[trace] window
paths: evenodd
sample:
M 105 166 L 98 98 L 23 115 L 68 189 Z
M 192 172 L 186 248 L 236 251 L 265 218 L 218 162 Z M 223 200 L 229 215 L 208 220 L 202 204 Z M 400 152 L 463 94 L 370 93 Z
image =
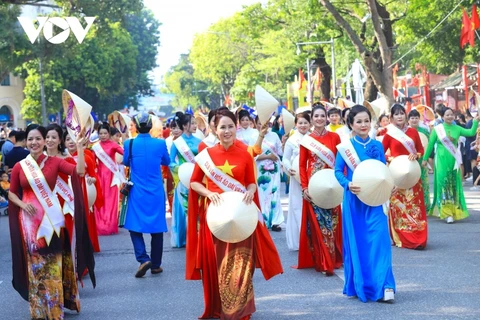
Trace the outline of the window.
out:
M 10 76 L 9 74 L 1 81 L 0 86 L 10 86 Z

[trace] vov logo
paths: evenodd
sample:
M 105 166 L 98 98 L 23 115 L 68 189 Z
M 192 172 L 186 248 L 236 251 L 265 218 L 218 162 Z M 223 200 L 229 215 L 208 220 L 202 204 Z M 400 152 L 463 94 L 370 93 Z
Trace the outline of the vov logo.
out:
M 70 35 L 71 30 L 80 44 L 81 44 L 93 23 L 96 17 L 86 17 L 84 18 L 87 24 L 86 28 L 84 29 L 76 17 L 67 17 L 63 18 L 59 17 L 37 17 L 38 23 L 39 25 L 37 29 L 35 26 L 34 21 L 26 17 L 17 17 L 20 23 L 32 44 L 36 41 L 43 28 L 43 34 L 46 40 L 53 44 L 60 44 L 66 41 Z M 53 27 L 54 25 L 65 30 L 53 36 Z

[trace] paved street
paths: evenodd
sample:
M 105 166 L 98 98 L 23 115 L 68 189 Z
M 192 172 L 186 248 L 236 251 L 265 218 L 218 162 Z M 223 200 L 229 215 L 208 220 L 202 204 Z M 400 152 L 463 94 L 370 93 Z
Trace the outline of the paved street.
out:
M 469 190 L 471 182 L 466 185 L 466 195 L 471 217 L 450 226 L 436 218 L 429 218 L 429 240 L 427 250 L 421 251 L 393 248 L 393 266 L 398 290 L 394 304 L 376 303 L 362 303 L 354 298 L 348 298 L 342 295 L 343 271 L 337 271 L 338 276 L 327 277 L 312 270 L 295 270 L 290 267 L 296 264 L 297 253 L 288 251 L 284 231 L 272 234 L 283 262 L 285 273 L 266 282 L 260 271 L 255 272 L 254 283 L 257 310 L 252 319 L 462 319 L 480 319 L 480 193 Z M 100 238 L 102 252 L 96 255 L 97 288 L 93 289 L 89 280 L 85 279 L 85 286 L 81 291 L 82 312 L 78 315 L 67 311 L 66 319 L 196 319 L 203 311 L 202 281 L 184 281 L 185 255 L 184 249 L 170 249 L 169 234 L 165 236 L 164 273 L 154 276 L 149 273 L 142 279 L 133 278 L 138 265 L 135 260 L 128 232 L 122 229 L 119 235 Z M 0 222 L 0 319 L 29 319 L 28 305 L 11 287 L 11 263 L 8 218 L 2 215 Z M 284 211 L 287 207 L 287 198 L 283 198 Z

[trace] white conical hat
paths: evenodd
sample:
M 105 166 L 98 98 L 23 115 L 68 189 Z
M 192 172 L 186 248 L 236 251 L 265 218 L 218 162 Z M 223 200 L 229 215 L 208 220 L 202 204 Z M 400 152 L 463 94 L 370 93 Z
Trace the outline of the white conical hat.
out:
M 305 106 L 303 107 L 297 108 L 295 111 L 296 114 L 303 113 L 303 112 L 312 111 L 312 110 L 311 106 Z
M 364 203 L 370 206 L 378 206 L 383 204 L 390 199 L 392 191 L 394 187 L 394 182 L 390 171 L 386 165 L 379 161 L 374 159 L 369 159 L 361 162 L 354 171 L 352 179 L 352 183 L 360 188 L 360 193 L 356 196 Z
M 222 201 L 218 206 L 211 203 L 209 205 L 206 217 L 207 223 L 210 230 L 214 236 L 222 241 L 229 243 L 237 243 L 246 239 L 253 234 L 258 223 L 258 210 L 253 201 L 249 206 L 243 201 L 244 193 L 230 191 L 232 192 L 225 192 L 221 194 Z
M 347 99 L 341 98 L 340 97 L 337 101 L 337 105 L 340 109 L 351 108 L 356 105 L 355 103 Z
M 86 127 L 88 121 L 89 121 L 92 108 L 89 104 L 79 97 L 73 93 L 67 90 L 63 90 L 62 95 L 62 100 L 65 116 L 65 125 L 73 141 L 76 142 L 77 137 Z
M 180 181 L 185 187 L 190 188 L 190 182 L 193 172 L 195 164 L 189 162 L 185 162 L 179 166 L 178 173 L 179 179 Z
M 375 100 L 371 102 L 369 102 L 365 100 L 363 104 L 371 112 L 372 116 L 372 118 L 379 119 L 380 115 L 384 113 L 387 113 L 389 109 L 389 105 L 388 101 L 385 97 L 381 97 L 381 98 Z
M 419 135 L 423 146 L 426 151 L 427 145 L 428 147 L 429 140 L 427 136 L 422 132 L 419 132 Z
M 285 133 L 288 137 L 288 135 L 295 125 L 295 117 L 286 109 L 282 109 L 283 124 Z
M 308 192 L 312 200 L 315 204 L 321 208 L 326 209 L 330 209 L 340 205 L 343 199 L 344 190 L 337 180 L 334 173 L 334 169 L 324 169 L 315 173 L 310 179 L 308 186 Z
M 417 184 L 421 176 L 421 169 L 419 164 L 417 160 L 411 161 L 409 160 L 407 155 L 402 155 L 394 158 L 391 162 L 389 166 L 395 186 L 401 189 L 407 189 L 411 188 Z
M 321 104 L 325 106 L 324 107 L 326 108 L 327 112 L 328 110 L 336 108 L 337 107 L 333 104 L 325 101 L 320 101 Z
M 261 124 L 265 124 L 269 121 L 271 116 L 276 110 L 280 103 L 269 93 L 264 89 L 261 86 L 257 85 L 255 91 L 255 99 L 257 114 Z
M 418 105 L 413 108 L 415 109 L 419 112 L 420 116 L 420 120 L 425 123 L 431 121 L 435 120 L 435 114 L 433 110 L 429 107 L 424 105 Z
M 116 128 L 123 134 L 127 133 L 131 122 L 132 120 L 129 115 L 122 113 L 118 111 L 115 111 L 108 115 L 108 121 L 109 125 Z
M 301 183 L 300 179 L 299 164 L 299 155 L 298 155 L 293 159 L 291 169 L 295 171 L 296 172 L 294 176 L 293 177 L 300 183 Z
M 88 200 L 88 207 L 91 208 L 95 202 L 95 201 L 97 197 L 97 192 L 95 184 L 91 184 L 86 183 L 87 196 Z
M 195 133 L 191 134 L 201 140 L 205 139 L 205 136 L 201 130 L 197 129 Z

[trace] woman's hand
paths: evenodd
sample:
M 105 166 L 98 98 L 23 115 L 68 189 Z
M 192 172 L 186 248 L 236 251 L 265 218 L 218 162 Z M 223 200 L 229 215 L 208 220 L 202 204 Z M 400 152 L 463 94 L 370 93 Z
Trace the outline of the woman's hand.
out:
M 422 166 L 426 168 L 427 166 L 427 161 L 425 160 L 422 161 Z
M 79 135 L 78 134 L 76 143 L 77 147 L 77 150 L 85 150 L 87 145 L 88 139 L 88 138 L 83 135 L 83 133 Z
M 87 184 L 90 185 L 94 184 L 96 183 L 96 179 L 92 177 L 87 177 Z
M 410 161 L 414 161 L 417 160 L 417 154 L 409 154 L 408 158 Z
M 31 216 L 34 216 L 37 210 L 32 204 L 27 204 L 29 203 L 22 202 L 21 206 L 20 206 L 22 210 Z
M 360 194 L 361 188 L 353 184 L 353 182 L 350 182 L 348 185 L 349 189 L 353 194 L 357 195 L 359 192 Z
M 207 197 L 213 204 L 217 206 L 223 201 L 220 194 L 215 192 L 212 192 L 208 194 Z
M 268 132 L 269 126 L 269 124 L 267 123 L 265 124 L 263 124 L 260 131 L 260 135 L 264 137 Z
M 277 156 L 276 156 L 272 153 L 267 156 L 270 160 L 275 161 L 279 160 L 278 159 Z
M 295 176 L 296 175 L 296 171 L 292 169 L 289 169 L 288 171 L 290 176 Z
M 395 195 L 399 190 L 399 188 L 395 186 L 394 187 L 392 191 L 392 195 Z
M 244 195 L 243 201 L 248 205 L 250 205 L 252 202 L 254 198 L 254 192 L 250 191 L 247 190 L 245 194 Z
M 303 190 L 303 198 L 308 201 L 310 202 L 312 201 L 307 188 Z

